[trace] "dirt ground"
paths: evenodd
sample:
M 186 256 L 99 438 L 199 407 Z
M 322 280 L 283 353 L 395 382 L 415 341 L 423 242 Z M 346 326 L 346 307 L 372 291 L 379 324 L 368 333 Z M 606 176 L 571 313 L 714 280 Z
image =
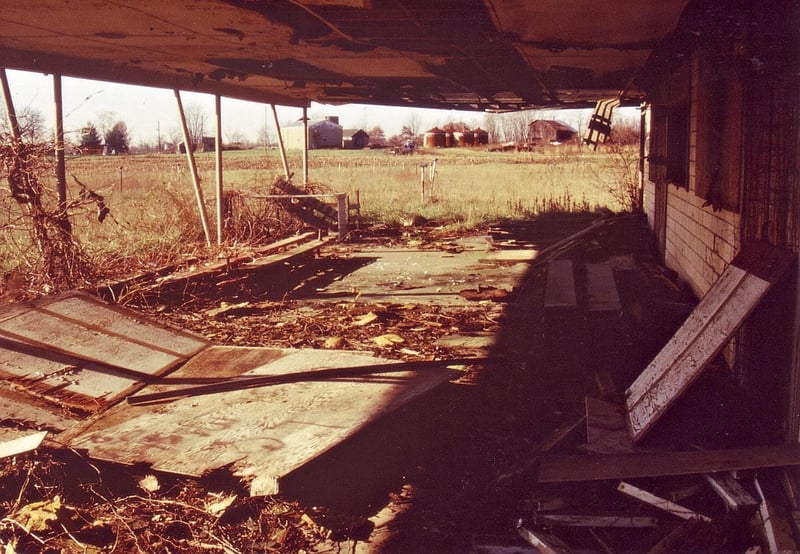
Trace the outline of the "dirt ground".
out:
M 615 313 L 588 314 L 583 310 L 546 314 L 543 305 L 547 264 L 534 264 L 516 289 L 504 292 L 489 285 L 465 289 L 466 306 L 359 301 L 314 301 L 313 294 L 349 270 L 346 249 L 375 244 L 396 247 L 412 242 L 430 249 L 446 249 L 454 237 L 439 236 L 434 229 L 418 229 L 399 235 L 366 232 L 295 267 L 244 281 L 203 283 L 180 294 L 130 294 L 127 304 L 161 320 L 198 332 L 217 344 L 280 347 L 332 348 L 373 352 L 384 358 L 408 360 L 459 359 L 460 377 L 424 396 L 367 430 L 359 439 L 329 455 L 330 480 L 315 490 L 302 489 L 293 497 L 247 497 L 243 485 L 223 470 L 199 480 L 90 460 L 78 451 L 51 447 L 0 461 L 0 511 L 6 515 L 0 530 L 0 542 L 21 552 L 467 552 L 489 544 L 525 547 L 514 527 L 550 505 L 577 507 L 585 513 L 616 506 L 603 486 L 538 485 L 534 451 L 544 436 L 584 413 L 584 395 L 597 393 L 596 373 L 608 372 L 623 391 L 687 316 L 693 300 L 658 262 L 645 224 L 636 218 L 620 218 L 560 250 L 558 255 L 583 263 L 616 257 L 632 264 L 616 278 L 623 309 Z M 657 532 L 619 531 L 599 538 L 592 530 L 570 531 L 572 545 L 590 551 L 639 551 L 658 541 Z M 582 441 L 580 425 L 558 448 L 569 448 Z M 392 334 L 402 341 L 376 342 L 375 337 Z M 579 307 L 585 303 L 585 291 L 578 286 Z M 523 238 L 528 230 L 516 226 L 512 233 Z M 446 341 L 451 335 L 474 340 Z M 679 440 L 690 441 L 699 437 L 683 434 Z M 369 324 L 352 325 L 361 318 Z

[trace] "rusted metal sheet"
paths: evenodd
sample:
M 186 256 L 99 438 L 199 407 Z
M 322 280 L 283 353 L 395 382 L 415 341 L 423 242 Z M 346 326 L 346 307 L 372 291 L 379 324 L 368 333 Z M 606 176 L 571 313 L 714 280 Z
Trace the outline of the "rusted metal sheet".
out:
M 156 469 L 195 476 L 226 466 L 248 483 L 253 496 L 280 493 L 282 479 L 383 416 L 448 379 L 450 372 L 442 368 L 419 371 L 402 371 L 327 380 L 304 380 L 178 399 L 172 402 L 147 405 L 119 405 L 107 411 L 84 430 L 75 434 L 70 443 L 73 448 L 87 449 L 90 457 L 124 463 L 149 463 Z M 187 381 L 251 378 L 259 376 L 290 376 L 294 373 L 374 364 L 383 365 L 389 362 L 365 353 L 321 350 L 289 350 L 237 347 L 211 347 L 195 357 L 169 377 L 185 385 Z M 141 392 L 147 394 L 182 386 L 161 384 L 148 386 Z
M 97 411 L 122 397 L 153 376 L 161 375 L 206 347 L 209 343 L 200 336 L 153 322 L 130 310 L 108 304 L 95 297 L 82 293 L 71 293 L 53 298 L 48 298 L 33 304 L 17 304 L 4 307 L 0 315 L 0 375 L 32 393 L 67 406 L 87 411 Z
M 626 392 L 627 425 L 632 438 L 637 442 L 659 420 L 726 344 L 771 287 L 787 269 L 793 257 L 791 253 L 764 243 L 753 243 L 741 251 L 698 305 L 686 321 Z

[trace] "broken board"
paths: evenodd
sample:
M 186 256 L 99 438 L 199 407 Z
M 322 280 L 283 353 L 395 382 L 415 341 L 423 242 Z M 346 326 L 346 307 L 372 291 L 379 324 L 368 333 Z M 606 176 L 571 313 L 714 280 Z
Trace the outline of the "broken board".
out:
M 704 297 L 686 321 L 626 392 L 627 425 L 633 441 L 639 441 L 666 412 L 721 350 L 771 287 L 787 271 L 794 254 L 762 242 L 750 244 L 740 252 Z
M 577 297 L 575 289 L 575 283 L 572 260 L 567 259 L 553 260 L 548 265 L 545 292 L 544 305 L 545 309 L 574 309 L 577 305 Z
M 88 412 L 99 411 L 133 391 L 145 381 L 164 374 L 208 346 L 208 342 L 198 335 L 154 322 L 131 310 L 112 305 L 85 293 L 74 292 L 30 303 L 9 304 L 0 310 L 0 376 L 24 391 L 56 403 Z
M 87 450 L 93 458 L 129 464 L 148 463 L 158 470 L 199 477 L 213 470 L 226 467 L 248 484 L 252 495 L 280 494 L 283 479 L 375 421 L 423 393 L 448 380 L 452 373 L 441 367 L 415 371 L 388 372 L 384 365 L 391 362 L 365 353 L 323 350 L 303 350 L 233 347 L 211 347 L 193 358 L 164 381 L 176 384 L 151 385 L 141 392 L 147 394 L 182 386 L 189 382 L 229 380 L 260 376 L 287 376 L 286 383 L 178 399 L 172 402 L 146 405 L 118 405 L 103 414 L 71 439 L 70 447 Z M 318 371 L 323 375 L 326 369 L 369 365 L 382 365 L 379 373 L 341 378 L 292 380 L 292 373 Z
M 720 450 L 708 450 L 665 452 L 651 452 L 627 454 L 581 455 L 553 455 L 543 458 L 540 467 L 539 482 L 570 482 L 667 476 L 707 473 L 711 472 L 793 466 L 800 464 L 800 444 L 783 444 L 779 445 Z

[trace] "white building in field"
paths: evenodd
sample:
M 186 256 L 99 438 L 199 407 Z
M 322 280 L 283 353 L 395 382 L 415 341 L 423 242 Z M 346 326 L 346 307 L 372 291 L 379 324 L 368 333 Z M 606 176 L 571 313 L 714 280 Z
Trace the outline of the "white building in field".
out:
M 343 142 L 343 129 L 338 122 L 338 117 L 334 116 L 328 116 L 324 120 L 309 122 L 308 129 L 308 139 L 309 149 L 342 148 Z M 297 149 L 302 150 L 304 137 L 304 127 L 301 121 L 285 127 L 282 130 L 285 146 L 288 149 Z

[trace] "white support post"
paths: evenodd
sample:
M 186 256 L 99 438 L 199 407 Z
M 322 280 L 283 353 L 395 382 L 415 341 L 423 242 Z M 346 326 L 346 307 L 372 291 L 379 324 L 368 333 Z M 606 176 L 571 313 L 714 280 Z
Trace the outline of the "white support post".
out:
M 272 103 L 271 108 L 276 129 L 276 132 L 281 159 L 283 166 L 285 179 L 289 180 L 290 176 L 290 172 L 284 143 L 275 105 Z
M 200 185 L 200 181 L 193 153 L 193 145 L 191 140 L 181 99 L 179 90 L 175 89 L 174 92 L 177 104 L 184 140 L 188 164 L 192 175 L 192 179 L 205 239 L 207 246 L 211 247 L 211 240 L 203 193 Z
M 337 205 L 338 240 L 342 241 L 345 240 L 348 233 L 349 205 L 348 195 L 345 193 L 336 194 Z
M 308 185 L 308 157 L 309 143 L 308 126 L 307 107 L 304 106 L 302 118 L 303 122 L 304 136 L 303 155 L 302 159 L 303 171 L 303 185 Z
M 59 218 L 63 218 L 64 223 L 67 219 L 66 210 L 67 203 L 66 190 L 66 176 L 63 113 L 62 79 L 60 74 L 53 74 L 55 112 L 55 127 L 54 132 L 55 138 L 56 174 L 56 183 L 58 200 Z
M 13 101 L 7 76 L 6 69 L 2 68 L 0 72 L 0 86 L 2 86 L 2 90 L 5 108 L 8 121 L 13 136 L 16 141 L 20 141 L 22 137 L 20 128 Z
M 217 244 L 222 246 L 223 240 L 223 171 L 222 148 L 222 127 L 221 104 L 221 95 L 216 95 L 215 100 L 216 144 L 215 152 L 216 170 L 216 217 L 217 239 Z

